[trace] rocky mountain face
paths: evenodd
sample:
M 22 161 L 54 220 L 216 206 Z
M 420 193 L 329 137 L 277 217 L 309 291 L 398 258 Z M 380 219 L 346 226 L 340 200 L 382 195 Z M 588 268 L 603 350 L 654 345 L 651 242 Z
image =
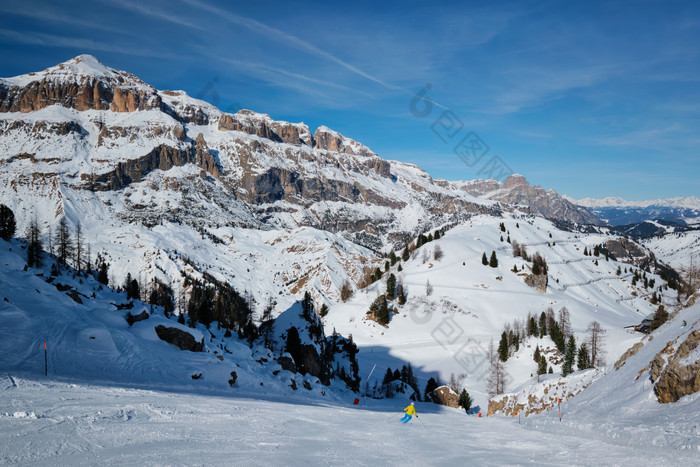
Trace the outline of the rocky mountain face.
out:
M 83 55 L 41 72 L 0 80 L 0 146 L 3 151 L 3 165 L 8 173 L 32 174 L 31 178 L 16 181 L 20 184 L 53 178 L 52 184 L 90 190 L 119 190 L 146 179 L 152 171 L 166 172 L 175 167 L 193 164 L 201 169 L 203 179 L 212 178 L 210 185 L 235 204 L 245 203 L 244 218 L 231 215 L 221 221 L 237 225 L 264 224 L 277 227 L 311 226 L 345 235 L 353 241 L 378 250 L 403 243 L 412 235 L 483 212 L 497 212 L 493 208 L 461 191 L 435 183 L 424 171 L 407 164 L 385 161 L 363 145 L 323 126 L 312 133 L 306 124 L 274 121 L 267 115 L 245 110 L 229 115 L 180 91 L 159 91 L 126 72 L 110 69 L 91 56 Z M 182 186 L 183 180 L 168 180 L 168 187 Z M 184 220 L 198 225 L 199 219 Z
M 460 184 L 461 189 L 475 196 L 500 202 L 509 205 L 516 206 L 530 214 L 539 215 L 552 220 L 581 224 L 604 225 L 602 221 L 586 208 L 573 203 L 553 190 L 545 190 L 541 187 L 530 185 L 524 176 L 515 174 L 510 176 L 502 183 L 495 180 L 476 180 Z
M 5 203 L 19 213 L 19 231 L 25 229 L 33 212 L 39 216 L 44 234 L 63 215 L 98 233 L 108 225 L 115 231 L 129 231 L 128 240 L 103 239 L 92 246 L 112 258 L 125 254 L 118 245 L 131 244 L 134 249 L 149 247 L 144 256 L 169 258 L 156 272 L 145 260 L 137 262 L 145 275 L 183 266 L 218 270 L 219 277 L 241 287 L 241 277 L 221 263 L 225 256 L 249 254 L 246 274 L 263 279 L 263 272 L 254 270 L 265 262 L 249 248 L 269 248 L 299 229 L 314 228 L 304 251 L 284 246 L 301 259 L 270 279 L 294 296 L 312 284 L 321 300 L 334 300 L 343 281 L 357 282 L 364 267 L 375 267 L 380 261 L 376 253 L 402 247 L 413 236 L 442 226 L 454 225 L 480 213 L 499 215 L 504 210 L 518 209 L 571 222 L 598 223 L 587 210 L 573 206 L 553 192 L 529 185 L 523 177 L 513 176 L 503 184 L 494 181 L 454 182 L 432 179 L 425 171 L 411 164 L 384 160 L 364 145 L 323 126 L 312 132 L 308 125 L 274 120 L 267 115 L 243 109 L 232 115 L 180 91 L 159 91 L 131 74 L 107 67 L 91 56 L 85 54 L 43 71 L 0 80 L 0 193 Z M 210 243 L 211 250 L 194 248 L 185 256 L 173 237 L 162 237 L 157 245 L 144 242 L 157 226 L 185 226 Z M 234 247 L 239 229 L 280 232 L 276 237 Z M 127 258 L 116 275 L 126 274 Z M 261 300 L 272 300 L 269 290 Z

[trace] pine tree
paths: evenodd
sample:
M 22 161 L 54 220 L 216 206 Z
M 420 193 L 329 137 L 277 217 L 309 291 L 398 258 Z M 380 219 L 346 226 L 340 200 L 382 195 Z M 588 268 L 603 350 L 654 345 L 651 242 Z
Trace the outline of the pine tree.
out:
M 390 256 L 390 260 L 391 266 L 394 266 L 398 259 L 398 258 L 394 252 L 395 251 L 391 251 Z
M 577 361 L 577 366 L 580 371 L 586 369 L 591 368 L 591 365 L 589 353 L 585 343 L 582 343 L 578 350 Z
M 0 238 L 8 241 L 13 238 L 16 230 L 16 222 L 14 212 L 7 206 L 3 204 L 0 204 Z
M 502 362 L 506 362 L 508 358 L 508 347 L 509 349 L 508 341 L 508 337 L 505 331 L 504 331 L 501 336 L 498 348 L 498 352 L 499 358 Z
M 490 256 L 489 266 L 493 268 L 495 268 L 498 266 L 498 262 L 495 251 L 492 251 L 491 258 Z
M 398 301 L 399 305 L 404 305 L 406 302 L 406 298 L 404 290 L 404 287 L 402 283 L 399 283 L 397 287 L 397 293 Z
M 302 317 L 307 321 L 311 322 L 312 318 L 314 314 L 314 305 L 313 300 L 309 291 L 308 290 L 304 292 L 304 296 L 301 302 L 302 312 Z
M 391 369 L 392 368 L 387 368 L 387 370 L 384 377 L 382 381 L 382 385 L 386 385 L 393 381 L 393 373 Z
M 540 338 L 544 337 L 546 333 L 547 329 L 547 318 L 545 312 L 543 311 L 540 316 L 539 320 L 539 324 Z
M 381 295 L 370 305 L 370 312 L 373 313 L 378 324 L 383 325 L 387 325 L 390 320 L 390 312 L 388 308 L 387 301 L 385 295 Z
M 458 403 L 460 407 L 464 408 L 467 413 L 471 408 L 472 402 L 472 400 L 466 389 L 462 389 L 462 390 L 460 394 Z
M 438 383 L 432 376 L 428 381 L 424 390 L 425 401 L 428 402 L 434 402 L 434 392 L 439 386 L 438 387 Z
M 562 375 L 565 377 L 573 372 L 573 366 L 575 362 L 576 356 L 576 345 L 575 340 L 573 334 L 569 337 L 564 354 L 564 363 L 562 367 Z
M 409 260 L 410 256 L 408 245 L 406 245 L 402 253 L 402 260 L 405 262 Z
M 538 369 L 538 375 L 546 374 L 547 370 L 547 361 L 545 356 L 541 354 Z
M 651 331 L 655 330 L 662 325 L 668 320 L 669 315 L 664 306 L 665 305 L 660 305 L 655 312 L 650 326 Z
M 319 311 L 319 316 L 324 317 L 328 314 L 329 310 L 329 308 L 327 304 L 323 303 Z
M 97 281 L 101 283 L 101 284 L 108 285 L 109 281 L 108 276 L 108 271 L 109 265 L 105 262 L 103 261 L 100 265 Z
M 565 348 L 565 338 L 563 334 L 560 329 L 559 324 L 554 320 L 550 329 L 550 336 L 553 341 L 561 353 Z
M 487 257 L 485 253 L 485 251 L 482 256 L 482 264 L 485 265 L 489 265 L 489 262 Z
M 396 288 L 396 278 L 394 274 L 393 273 L 388 277 L 387 282 L 387 291 L 386 293 L 390 300 L 393 300 L 395 296 Z
M 529 322 L 528 336 L 534 336 L 536 337 L 539 336 L 539 332 L 536 319 L 534 316 L 531 316 Z
M 537 344 L 533 357 L 534 361 L 539 364 L 540 359 L 541 355 L 540 350 L 538 345 Z

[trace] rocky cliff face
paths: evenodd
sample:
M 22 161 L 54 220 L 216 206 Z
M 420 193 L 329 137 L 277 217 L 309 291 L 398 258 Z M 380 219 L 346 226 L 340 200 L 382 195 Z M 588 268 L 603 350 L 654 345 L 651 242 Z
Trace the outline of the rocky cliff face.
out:
M 651 380 L 655 382 L 654 391 L 660 403 L 676 402 L 683 397 L 700 391 L 700 360 L 691 358 L 688 362 L 688 357 L 695 352 L 700 345 L 700 330 L 695 330 L 688 334 L 678 346 L 673 341 L 653 359 L 651 363 L 650 374 Z
M 581 224 L 603 225 L 604 223 L 599 219 L 588 209 L 574 204 L 552 190 L 545 190 L 541 187 L 530 185 L 524 176 L 515 174 L 508 177 L 503 183 L 493 180 L 477 180 L 462 184 L 461 189 L 475 196 L 500 202 L 509 205 L 516 206 L 531 214 L 539 215 L 552 220 Z
M 183 166 L 189 163 L 193 163 L 216 178 L 221 177 L 218 165 L 208 148 L 203 136 L 199 134 L 194 142 L 183 148 L 177 148 L 165 145 L 160 145 L 144 156 L 118 163 L 114 170 L 92 177 L 87 188 L 93 190 L 119 190 L 133 183 L 141 181 L 146 175 L 155 170 L 167 171 L 174 167 Z
M 58 105 L 80 111 L 93 110 L 110 110 L 116 112 L 132 112 L 138 110 L 161 109 L 162 102 L 156 90 L 129 73 L 109 69 L 97 61 L 93 56 L 83 55 L 39 73 L 34 73 L 13 79 L 0 80 L 0 112 L 20 112 L 25 113 L 39 110 L 52 105 Z

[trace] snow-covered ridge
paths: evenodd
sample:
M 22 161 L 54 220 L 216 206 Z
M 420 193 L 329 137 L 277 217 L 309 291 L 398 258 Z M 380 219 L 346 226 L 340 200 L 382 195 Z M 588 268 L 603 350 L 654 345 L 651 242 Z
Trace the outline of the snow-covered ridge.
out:
M 9 86 L 13 86 L 24 87 L 32 83 L 43 80 L 47 80 L 65 83 L 70 82 L 89 80 L 95 80 L 118 81 L 122 85 L 129 85 L 152 88 L 132 74 L 122 71 L 110 68 L 101 63 L 98 59 L 91 55 L 87 54 L 83 54 L 39 72 L 34 72 L 13 77 L 5 78 L 0 78 L 0 83 Z
M 694 196 L 686 197 L 677 197 L 665 199 L 659 199 L 636 201 L 629 201 L 619 197 L 608 197 L 600 199 L 590 198 L 585 198 L 577 200 L 566 195 L 562 196 L 576 205 L 592 208 L 611 207 L 635 207 L 644 208 L 653 206 L 664 207 L 679 208 L 700 209 L 700 199 Z

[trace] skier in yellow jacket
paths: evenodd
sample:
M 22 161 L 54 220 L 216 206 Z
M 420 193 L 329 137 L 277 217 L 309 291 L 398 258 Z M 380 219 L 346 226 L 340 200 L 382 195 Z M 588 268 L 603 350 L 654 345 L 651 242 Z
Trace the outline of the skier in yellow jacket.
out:
M 418 417 L 415 410 L 414 404 L 412 401 L 411 404 L 404 409 L 402 410 L 407 413 L 405 413 L 401 420 L 405 423 L 408 423 L 414 414 L 417 418 Z

